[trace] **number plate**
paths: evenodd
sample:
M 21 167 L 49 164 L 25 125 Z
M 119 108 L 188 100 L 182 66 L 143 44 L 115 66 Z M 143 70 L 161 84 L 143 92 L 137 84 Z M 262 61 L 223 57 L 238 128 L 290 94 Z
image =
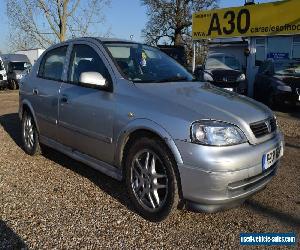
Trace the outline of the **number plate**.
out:
M 283 145 L 281 142 L 281 144 L 267 153 L 263 155 L 262 162 L 262 166 L 263 170 L 265 170 L 272 166 L 272 165 L 278 161 L 278 159 L 282 157 L 283 155 Z
M 233 88 L 224 88 L 224 89 L 229 91 L 233 91 Z

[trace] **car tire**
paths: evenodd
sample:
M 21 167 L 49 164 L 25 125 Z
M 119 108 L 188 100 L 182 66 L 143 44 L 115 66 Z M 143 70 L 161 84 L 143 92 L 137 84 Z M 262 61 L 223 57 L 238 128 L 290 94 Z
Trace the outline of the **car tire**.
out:
M 134 142 L 128 151 L 125 163 L 125 181 L 128 194 L 137 212 L 146 219 L 152 221 L 161 221 L 176 211 L 179 204 L 179 196 L 177 179 L 175 169 L 177 166 L 164 143 L 157 139 L 148 138 L 144 137 Z
M 41 149 L 39 141 L 39 136 L 37 128 L 35 122 L 31 113 L 27 111 L 25 111 L 22 117 L 21 128 L 22 126 L 22 143 L 24 151 L 28 154 L 32 156 L 36 155 L 41 154 Z

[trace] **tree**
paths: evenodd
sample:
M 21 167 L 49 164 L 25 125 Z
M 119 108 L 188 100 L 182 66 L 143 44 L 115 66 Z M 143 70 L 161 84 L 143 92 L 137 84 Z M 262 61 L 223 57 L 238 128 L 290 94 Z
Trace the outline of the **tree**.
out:
M 142 32 L 145 39 L 146 43 L 154 45 L 161 43 L 177 45 L 186 45 L 191 44 L 191 35 L 192 17 L 192 13 L 202 10 L 216 7 L 218 0 L 141 0 L 143 5 L 147 6 L 147 15 L 150 17 L 145 29 Z
M 81 36 L 86 36 L 90 34 L 92 26 L 104 22 L 104 16 L 102 13 L 103 8 L 110 4 L 110 0 L 7 0 L 7 12 L 11 28 L 10 39 L 10 47 L 14 47 L 14 49 L 23 49 L 37 46 L 45 48 L 55 43 L 66 40 L 67 38 Z

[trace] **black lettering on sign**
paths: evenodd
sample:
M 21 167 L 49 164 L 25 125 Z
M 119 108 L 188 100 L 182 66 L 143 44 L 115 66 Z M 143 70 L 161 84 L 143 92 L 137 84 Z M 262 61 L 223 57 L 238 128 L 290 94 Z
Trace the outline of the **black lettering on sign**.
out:
M 221 27 L 219 17 L 217 13 L 213 13 L 211 20 L 210 25 L 207 36 L 211 36 L 213 32 L 217 32 L 218 36 L 222 35 L 222 30 L 225 35 L 230 35 L 237 31 L 238 33 L 243 34 L 247 33 L 249 31 L 251 18 L 250 13 L 248 9 L 242 9 L 236 14 L 234 11 L 230 10 L 224 13 L 223 20 L 227 21 L 228 25 Z
M 239 33 L 244 34 L 249 30 L 250 26 L 250 13 L 248 9 L 241 9 L 239 13 L 237 19 L 237 28 Z M 243 16 L 245 19 L 245 24 L 243 28 L 242 26 L 242 20 Z
M 227 11 L 224 15 L 224 19 L 228 19 L 229 17 L 228 23 L 230 26 L 230 27 L 228 30 L 225 26 L 223 29 L 223 32 L 228 35 L 232 34 L 234 32 L 235 28 L 235 13 L 232 11 Z
M 218 33 L 218 35 L 222 35 L 220 24 L 219 18 L 217 13 L 214 13 L 211 20 L 210 26 L 208 32 L 208 36 L 210 36 L 213 31 L 217 31 Z

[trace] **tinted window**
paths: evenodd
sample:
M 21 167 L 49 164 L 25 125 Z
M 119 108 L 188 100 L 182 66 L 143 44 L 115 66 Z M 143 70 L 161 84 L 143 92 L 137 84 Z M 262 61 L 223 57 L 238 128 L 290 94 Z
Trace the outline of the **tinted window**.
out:
M 100 57 L 94 49 L 87 45 L 75 45 L 73 49 L 71 57 L 68 77 L 68 81 L 77 84 L 79 83 L 80 75 L 85 72 L 97 72 L 101 74 L 104 78 L 110 82 L 111 80 L 110 76 L 106 67 Z
M 209 57 L 208 58 L 206 64 L 206 69 L 220 69 L 237 70 L 241 70 L 241 66 L 239 62 L 235 57 L 224 55 L 213 55 Z
M 42 61 L 39 72 L 39 77 L 40 77 L 53 80 L 58 80 L 58 81 L 62 80 L 62 76 L 64 65 L 67 50 L 67 46 L 63 46 L 65 47 L 60 47 L 52 50 L 47 53 L 42 60 Z
M 23 71 L 29 68 L 30 68 L 31 65 L 29 63 L 25 62 L 13 62 L 9 63 L 9 66 L 10 70 L 14 71 L 15 70 Z

